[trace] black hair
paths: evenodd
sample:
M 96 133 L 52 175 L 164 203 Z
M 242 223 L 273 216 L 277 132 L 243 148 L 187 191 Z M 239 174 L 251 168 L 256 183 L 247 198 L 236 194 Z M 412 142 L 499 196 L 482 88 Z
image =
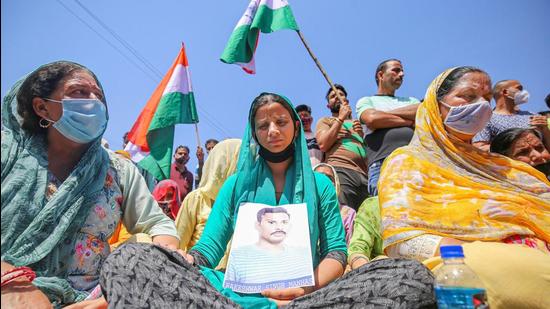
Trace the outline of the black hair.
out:
M 457 83 L 464 75 L 468 73 L 477 72 L 482 73 L 488 75 L 486 72 L 478 68 L 470 66 L 461 66 L 463 67 L 458 67 L 453 70 L 447 76 L 443 81 L 441 85 L 437 90 L 437 101 L 441 101 L 445 95 L 446 95 L 455 87 Z
M 311 113 L 311 107 L 305 104 L 303 104 L 296 106 L 295 109 L 297 113 L 305 111 L 309 113 L 310 115 Z
M 341 90 L 345 95 L 347 98 L 347 92 L 343 86 L 339 84 L 334 84 L 334 88 L 338 89 L 336 90 Z M 328 101 L 330 93 L 331 93 L 332 89 L 330 86 L 325 96 L 326 100 Z
M 378 87 L 379 83 L 378 74 L 378 72 L 387 70 L 388 64 L 388 63 L 394 61 L 399 62 L 401 65 L 401 61 L 398 59 L 393 58 L 382 61 L 377 67 L 375 73 L 375 81 Z
M 509 157 L 512 144 L 519 138 L 525 134 L 529 133 L 533 134 L 539 138 L 542 138 L 536 131 L 532 129 L 520 128 L 511 128 L 502 132 L 495 136 L 491 142 L 490 147 L 490 152 L 498 153 Z
M 285 208 L 281 207 L 267 207 L 260 209 L 257 213 L 257 222 L 260 223 L 261 223 L 262 218 L 265 214 L 270 213 L 284 213 L 288 215 L 288 216 L 290 220 L 290 215 Z
M 215 139 L 209 139 L 207 140 L 206 140 L 205 144 L 205 148 L 206 148 L 208 144 L 212 143 L 217 144 L 219 143 L 219 141 Z
M 279 95 L 273 93 L 263 92 L 253 100 L 252 105 L 252 109 L 249 117 L 249 121 L 254 139 L 256 139 L 255 132 L 255 122 L 254 120 L 257 110 L 261 107 L 273 102 L 280 103 L 290 114 L 294 122 L 299 121 L 298 117 L 289 102 Z M 297 129 L 296 126 L 295 124 L 295 129 Z
M 190 149 L 186 146 L 182 145 L 180 145 L 175 149 L 174 153 L 177 153 L 178 150 L 183 148 L 183 149 L 187 150 L 188 154 L 190 153 Z
M 90 74 L 95 80 L 99 87 L 101 86 L 95 74 L 85 67 L 77 63 L 66 61 L 59 61 L 47 64 L 30 74 L 23 82 L 17 94 L 17 112 L 23 119 L 21 127 L 31 133 L 45 134 L 47 130 L 39 126 L 40 117 L 35 112 L 33 106 L 33 100 L 35 97 L 44 98 L 48 98 L 57 88 L 62 80 L 66 77 L 77 71 L 84 71 Z M 103 101 L 105 104 L 104 94 Z
M 550 92 L 545 98 L 545 102 L 548 108 L 550 108 Z

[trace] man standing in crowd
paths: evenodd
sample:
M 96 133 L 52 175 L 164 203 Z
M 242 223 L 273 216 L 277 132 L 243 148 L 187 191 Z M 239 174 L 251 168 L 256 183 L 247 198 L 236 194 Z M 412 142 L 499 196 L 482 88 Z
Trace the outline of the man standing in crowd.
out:
M 192 190 L 193 182 L 193 173 L 189 172 L 185 164 L 190 160 L 189 151 L 189 147 L 181 145 L 176 148 L 174 155 L 174 162 L 171 167 L 170 175 L 170 179 L 174 180 L 177 183 L 180 191 L 182 201 L 188 193 Z
M 484 129 L 475 136 L 472 141 L 473 145 L 485 151 L 489 151 L 491 141 L 497 135 L 507 129 L 514 128 L 523 128 L 536 127 L 539 129 L 544 129 L 546 123 L 546 116 L 540 115 L 536 115 L 530 112 L 520 110 L 519 105 L 527 103 L 529 98 L 529 93 L 525 90 L 520 82 L 516 80 L 503 80 L 496 83 L 493 89 L 493 97 L 496 103 L 496 107 L 493 111 L 492 117 Z M 550 138 L 549 133 L 543 132 L 549 130 L 542 130 L 544 137 L 546 146 L 548 147 Z
M 351 120 L 351 110 L 347 97 L 347 93 L 343 86 L 336 84 L 335 87 L 345 102 L 340 102 L 336 93 L 330 88 L 326 94 L 327 106 L 332 113 L 332 117 L 324 117 L 318 120 L 316 131 L 316 138 L 320 148 L 325 154 L 325 162 L 333 166 L 337 173 L 340 181 L 341 191 L 339 198 L 340 204 L 348 206 L 356 210 L 367 196 L 368 179 L 367 178 L 367 160 L 365 148 L 363 141 L 363 132 L 361 124 L 356 120 Z
M 301 120 L 307 143 L 308 150 L 312 168 L 323 161 L 323 153 L 320 149 L 316 139 L 315 134 L 311 129 L 313 119 L 311 115 L 311 108 L 307 105 L 304 104 L 296 106 L 295 108 Z
M 413 97 L 401 97 L 395 96 L 395 92 L 403 84 L 404 72 L 401 61 L 396 59 L 388 59 L 379 64 L 375 72 L 375 80 L 378 88 L 376 95 L 360 98 L 356 105 L 356 111 L 362 124 L 366 124 L 367 130 L 364 139 L 369 160 L 368 173 L 369 182 L 368 191 L 370 196 L 378 196 L 378 189 L 377 184 L 380 173 L 380 169 L 384 160 L 388 156 L 397 148 L 408 145 L 414 133 L 414 123 L 419 100 Z
M 198 188 L 200 181 L 202 177 L 202 171 L 205 159 L 204 158 L 204 153 L 202 149 L 202 147 L 198 146 L 197 149 L 196 155 L 198 162 L 198 164 L 195 170 L 195 189 Z M 205 142 L 205 146 L 207 154 L 211 153 L 210 152 L 219 141 L 215 139 L 209 139 Z

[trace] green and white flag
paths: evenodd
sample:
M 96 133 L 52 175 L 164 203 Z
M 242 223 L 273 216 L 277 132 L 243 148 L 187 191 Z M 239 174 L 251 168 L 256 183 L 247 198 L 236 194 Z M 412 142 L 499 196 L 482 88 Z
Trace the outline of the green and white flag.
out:
M 242 67 L 244 71 L 250 74 L 255 74 L 254 54 L 257 46 L 260 32 L 265 33 L 270 33 L 281 29 L 299 30 L 287 0 L 251 0 L 245 12 L 237 24 L 233 31 L 221 57 L 221 62 L 232 64 L 236 64 Z

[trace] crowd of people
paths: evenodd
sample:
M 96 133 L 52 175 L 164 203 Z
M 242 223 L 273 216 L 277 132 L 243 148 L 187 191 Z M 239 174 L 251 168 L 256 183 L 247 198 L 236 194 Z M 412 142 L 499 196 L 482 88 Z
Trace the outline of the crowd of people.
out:
M 461 244 L 468 264 L 484 282 L 492 308 L 550 308 L 550 169 L 550 119 L 547 111 L 535 114 L 520 109 L 530 96 L 518 80 L 503 80 L 492 86 L 490 75 L 478 68 L 466 66 L 448 69 L 435 78 L 422 99 L 395 95 L 405 79 L 402 61 L 391 59 L 381 62 L 375 70 L 376 93 L 357 100 L 354 119 L 346 88 L 336 83 L 325 95 L 328 116 L 320 118 L 313 130 L 312 108 L 306 104 L 295 106 L 283 95 L 264 92 L 252 100 L 243 139 L 209 140 L 195 152 L 199 164 L 192 173 L 187 167 L 191 149 L 183 145 L 175 148 L 169 179 L 156 179 L 122 150 L 112 152 L 102 140 L 109 116 L 103 88 L 94 73 L 78 63 L 59 61 L 41 66 L 17 82 L 2 101 L 2 241 L 2 305 L 15 308 L 41 307 L 100 308 L 181 308 L 186 307 L 217 308 L 336 307 L 435 308 L 433 270 L 441 266 L 440 246 Z M 239 293 L 223 286 L 239 209 L 246 203 L 262 203 L 289 217 L 283 205 L 306 204 L 314 284 L 309 286 L 266 290 L 253 294 Z M 241 252 L 241 260 L 254 261 L 254 257 Z M 550 95 L 545 99 L 550 110 Z

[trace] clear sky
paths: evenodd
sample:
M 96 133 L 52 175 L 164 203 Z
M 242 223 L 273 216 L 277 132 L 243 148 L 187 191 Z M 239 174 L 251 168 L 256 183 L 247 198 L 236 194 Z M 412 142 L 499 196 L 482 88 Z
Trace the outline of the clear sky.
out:
M 219 58 L 230 34 L 248 4 L 247 0 L 189 1 L 81 0 L 81 4 L 98 19 L 93 18 L 75 0 L 1 0 L 1 95 L 5 95 L 15 81 L 41 64 L 62 59 L 75 61 L 88 67 L 97 74 L 105 89 L 110 113 L 110 121 L 105 136 L 113 150 L 121 147 L 123 133 L 129 130 L 143 107 L 179 52 L 181 41 L 185 42 L 200 121 L 199 126 L 202 143 L 208 138 L 242 137 L 251 100 L 262 91 L 278 92 L 289 97 L 295 105 L 304 103 L 312 106 L 314 119 L 328 114 L 324 97 L 328 87 L 294 31 L 283 31 L 261 36 L 256 55 L 257 75 L 247 75 L 236 66 L 223 64 Z M 378 63 L 389 58 L 402 59 L 406 79 L 396 95 L 422 97 L 432 79 L 448 67 L 460 65 L 478 66 L 488 72 L 494 82 L 504 79 L 518 79 L 531 94 L 531 100 L 521 108 L 534 112 L 547 109 L 543 101 L 550 88 L 550 0 L 470 0 L 452 1 L 430 0 L 390 0 L 378 1 L 356 0 L 289 0 L 297 22 L 307 40 L 332 79 L 346 87 L 353 109 L 359 97 L 375 94 L 374 71 Z M 190 145 L 193 154 L 196 144 L 193 125 L 177 125 L 175 144 Z M 148 69 L 140 59 L 145 60 L 153 70 Z M 188 167 L 194 167 L 197 161 L 193 159 Z M 125 43 L 118 42 L 113 34 L 122 39 Z M 132 53 L 124 45 L 131 46 Z

